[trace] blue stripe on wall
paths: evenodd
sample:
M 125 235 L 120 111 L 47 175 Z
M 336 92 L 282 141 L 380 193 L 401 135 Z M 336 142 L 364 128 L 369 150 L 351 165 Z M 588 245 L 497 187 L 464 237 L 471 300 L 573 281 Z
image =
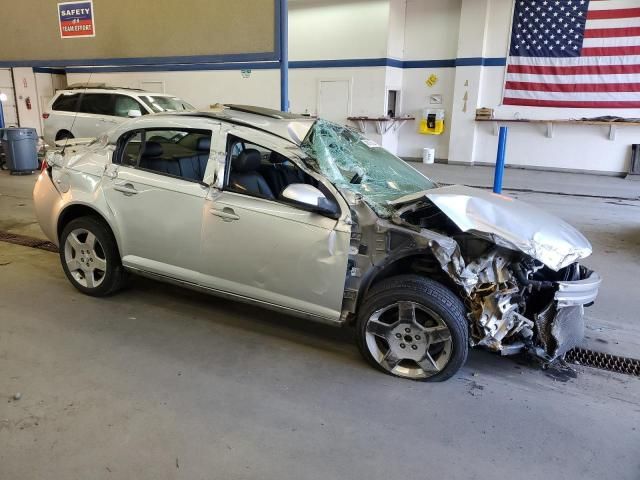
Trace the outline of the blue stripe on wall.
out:
M 79 66 L 87 65 L 98 66 L 129 65 L 133 66 L 152 65 L 166 65 L 210 63 L 248 62 L 271 61 L 278 60 L 277 56 L 278 52 L 263 52 L 265 53 L 221 55 L 182 56 L 160 57 L 128 58 L 96 59 L 70 60 L 36 60 L 14 61 L 0 61 L 0 67 L 6 68 L 11 67 L 56 67 Z
M 33 67 L 34 74 L 35 73 L 39 73 L 56 74 L 60 74 L 64 75 L 66 72 L 64 68 L 60 68 L 40 67 Z
M 290 61 L 289 64 L 290 68 L 345 68 L 366 67 L 389 66 L 387 67 L 403 68 L 403 61 L 390 58 L 370 58 L 368 59 L 351 59 L 329 60 Z
M 456 59 L 445 59 L 441 60 L 418 60 L 402 61 L 402 68 L 408 69 L 415 68 L 448 68 L 456 66 Z
M 279 69 L 279 62 L 274 62 L 246 62 L 189 64 L 150 65 L 120 66 L 90 67 L 72 67 L 66 68 L 66 73 L 113 72 L 147 72 L 170 71 L 204 71 L 227 70 L 239 70 L 250 69 L 254 70 L 269 69 Z
M 506 58 L 491 58 L 473 57 L 471 58 L 458 58 L 454 61 L 456 66 L 506 66 Z
M 326 60 L 290 61 L 288 66 L 292 69 L 331 68 L 385 67 L 392 67 L 404 69 L 427 68 L 452 68 L 458 66 L 506 66 L 506 58 L 492 58 L 474 57 L 472 58 L 444 59 L 440 60 L 410 60 L 404 61 L 388 58 L 350 59 Z M 254 61 L 240 62 L 173 64 L 139 65 L 82 66 L 71 66 L 65 69 L 70 73 L 109 72 L 141 72 L 164 71 L 204 71 L 209 70 L 278 69 L 278 61 Z

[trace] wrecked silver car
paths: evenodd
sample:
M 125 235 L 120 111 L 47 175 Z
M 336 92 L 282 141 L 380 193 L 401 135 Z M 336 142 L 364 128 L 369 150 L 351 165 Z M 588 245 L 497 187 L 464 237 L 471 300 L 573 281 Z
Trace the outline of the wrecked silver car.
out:
M 116 292 L 133 273 L 334 325 L 354 324 L 361 353 L 370 363 L 386 373 L 417 380 L 447 380 L 465 363 L 469 347 L 478 345 L 506 355 L 527 351 L 544 362 L 554 362 L 583 339 L 583 308 L 595 300 L 600 282 L 598 275 L 578 263 L 592 252 L 588 240 L 562 220 L 512 198 L 462 186 L 440 186 L 354 130 L 332 123 L 255 107 L 230 106 L 215 111 L 150 115 L 127 122 L 89 144 L 51 153 L 33 192 L 38 218 L 46 235 L 59 246 L 62 268 L 74 287 L 88 295 L 101 296 Z

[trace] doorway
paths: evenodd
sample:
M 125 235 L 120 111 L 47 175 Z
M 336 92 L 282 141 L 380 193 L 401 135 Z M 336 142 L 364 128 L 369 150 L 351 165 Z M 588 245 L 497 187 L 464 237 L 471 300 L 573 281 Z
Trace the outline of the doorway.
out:
M 16 104 L 16 100 L 11 69 L 4 69 L 0 69 L 0 94 L 4 94 L 2 98 L 6 95 L 6 100 L 2 101 L 2 108 L 3 110 L 5 127 L 14 126 L 19 126 Z

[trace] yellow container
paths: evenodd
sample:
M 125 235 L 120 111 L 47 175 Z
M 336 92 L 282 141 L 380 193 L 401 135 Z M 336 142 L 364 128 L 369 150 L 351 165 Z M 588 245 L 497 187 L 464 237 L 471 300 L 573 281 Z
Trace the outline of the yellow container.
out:
M 419 133 L 427 135 L 441 135 L 444 131 L 444 109 L 424 109 L 422 117 L 419 124 Z

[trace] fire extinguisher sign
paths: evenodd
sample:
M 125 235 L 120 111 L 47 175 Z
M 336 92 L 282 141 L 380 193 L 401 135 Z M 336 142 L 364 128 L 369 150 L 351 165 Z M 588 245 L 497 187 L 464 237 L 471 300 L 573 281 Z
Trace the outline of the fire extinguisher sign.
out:
M 61 38 L 71 38 L 94 37 L 95 33 L 93 2 L 90 0 L 88 1 L 70 2 L 58 3 L 58 13 L 60 29 Z

